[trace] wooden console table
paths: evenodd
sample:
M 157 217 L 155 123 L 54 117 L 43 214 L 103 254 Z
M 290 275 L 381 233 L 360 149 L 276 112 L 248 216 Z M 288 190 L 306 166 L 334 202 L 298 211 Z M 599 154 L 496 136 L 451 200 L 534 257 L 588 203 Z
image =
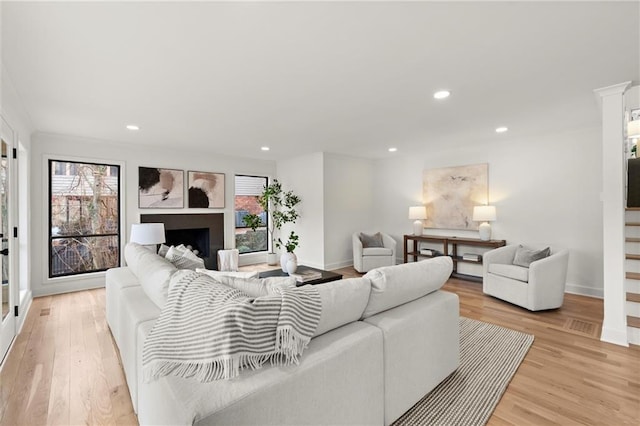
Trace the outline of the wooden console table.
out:
M 482 277 L 457 273 L 457 263 L 462 262 L 477 264 L 482 264 L 482 258 L 478 261 L 463 259 L 461 255 L 458 255 L 458 245 L 466 246 L 483 247 L 490 249 L 501 247 L 506 245 L 506 240 L 492 240 L 486 241 L 478 239 L 447 236 L 421 235 L 423 236 L 408 235 L 404 235 L 404 263 L 407 263 L 410 256 L 414 262 L 421 258 L 430 258 L 434 256 L 419 253 L 419 243 L 422 242 L 442 244 L 443 249 L 442 253 L 451 257 L 453 261 L 453 268 L 452 277 L 479 282 L 482 282 Z M 409 247 L 409 241 L 413 243 L 410 251 Z M 449 252 L 449 246 L 451 246 L 451 252 Z

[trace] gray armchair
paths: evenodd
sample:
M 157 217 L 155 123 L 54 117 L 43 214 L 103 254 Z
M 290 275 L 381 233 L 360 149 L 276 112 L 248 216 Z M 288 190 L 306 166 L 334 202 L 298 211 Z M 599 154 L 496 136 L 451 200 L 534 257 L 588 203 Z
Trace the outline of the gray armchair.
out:
M 483 292 L 487 294 L 533 311 L 559 308 L 563 302 L 565 288 L 569 254 L 568 250 L 551 250 L 551 256 L 532 262 L 528 268 L 512 264 L 519 245 L 509 245 L 485 253 L 483 257 Z
M 396 241 L 387 234 L 381 233 L 383 243 L 384 247 L 376 247 L 364 248 L 360 236 L 360 232 L 356 232 L 352 235 L 354 267 L 358 272 L 365 273 L 372 269 L 384 266 L 391 266 L 396 264 Z

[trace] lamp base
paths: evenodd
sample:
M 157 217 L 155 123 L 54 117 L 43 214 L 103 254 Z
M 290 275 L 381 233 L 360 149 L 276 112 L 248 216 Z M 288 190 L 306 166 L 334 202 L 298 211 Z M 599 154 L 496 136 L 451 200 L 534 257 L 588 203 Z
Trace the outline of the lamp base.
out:
M 480 225 L 479 226 L 479 230 L 480 240 L 485 241 L 489 241 L 491 238 L 491 227 L 489 223 L 488 222 L 484 222 Z
M 423 224 L 421 220 L 415 220 L 413 224 L 413 235 L 417 236 L 421 236 L 423 233 Z

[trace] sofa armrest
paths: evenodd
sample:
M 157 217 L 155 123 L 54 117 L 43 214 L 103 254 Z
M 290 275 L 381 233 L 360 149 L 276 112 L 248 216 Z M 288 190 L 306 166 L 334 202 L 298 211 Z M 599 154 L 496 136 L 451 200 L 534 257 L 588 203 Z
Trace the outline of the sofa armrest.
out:
M 380 234 L 382 235 L 384 247 L 392 249 L 393 253 L 393 257 L 394 263 L 394 265 L 396 261 L 397 249 L 397 243 L 395 239 L 390 236 L 386 234 Z
M 506 264 L 512 264 L 518 245 L 508 245 L 506 246 L 497 248 L 484 253 L 483 258 L 483 277 L 486 277 L 488 270 L 489 265 L 493 263 Z
M 362 271 L 362 258 L 363 248 L 362 243 L 359 236 L 360 232 L 356 232 L 352 234 L 352 238 L 353 254 L 354 268 L 358 271 Z
M 562 250 L 545 258 L 532 262 L 529 268 L 529 276 L 528 297 L 534 309 L 545 309 L 551 305 L 558 305 L 553 307 L 559 307 L 562 303 L 565 289 L 569 254 L 569 250 Z

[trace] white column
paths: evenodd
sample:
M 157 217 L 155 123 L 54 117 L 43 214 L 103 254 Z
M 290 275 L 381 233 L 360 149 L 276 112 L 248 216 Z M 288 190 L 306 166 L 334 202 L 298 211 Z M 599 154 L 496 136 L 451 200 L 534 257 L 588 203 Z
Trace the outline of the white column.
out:
M 623 346 L 628 346 L 628 340 L 626 322 L 624 285 L 625 281 L 625 237 L 624 233 L 625 225 L 625 168 L 623 123 L 624 113 L 624 106 L 623 95 L 630 82 L 619 84 L 595 90 L 597 98 L 601 100 L 602 120 L 602 142 L 603 176 L 602 198 L 603 208 L 603 251 L 604 273 L 604 317 L 601 340 Z

